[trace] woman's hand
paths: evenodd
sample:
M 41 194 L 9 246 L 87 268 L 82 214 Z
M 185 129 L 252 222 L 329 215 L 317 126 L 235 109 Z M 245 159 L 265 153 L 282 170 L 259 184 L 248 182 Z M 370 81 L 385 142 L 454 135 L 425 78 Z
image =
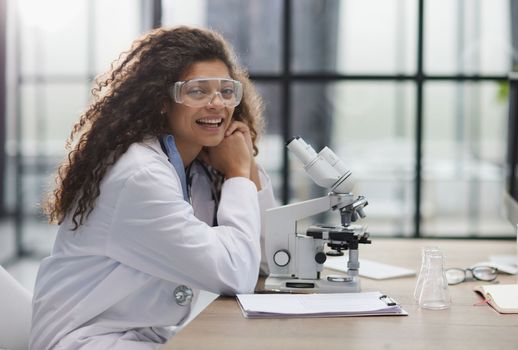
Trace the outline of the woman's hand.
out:
M 250 165 L 250 180 L 252 180 L 257 188 L 257 192 L 261 190 L 261 181 L 259 177 L 259 171 L 255 163 L 254 156 L 254 145 L 252 141 L 252 135 L 250 134 L 250 130 L 246 124 L 242 122 L 237 121 L 233 121 L 230 125 L 224 135 L 230 135 L 237 131 L 242 132 L 245 137 L 247 146 L 249 151 L 252 158 L 252 161 Z
M 250 179 L 250 173 L 252 158 L 246 135 L 237 128 L 233 128 L 233 132 L 227 135 L 227 133 L 219 145 L 212 147 L 206 147 L 204 152 L 200 154 L 202 160 L 224 174 L 226 179 L 227 178 L 242 176 Z
M 253 156 L 253 144 L 252 139 L 249 128 L 248 127 L 245 123 L 238 121 L 232 121 L 232 122 L 227 129 L 225 133 L 225 136 L 229 136 L 233 134 L 234 132 L 238 131 L 242 133 L 245 137 L 246 143 L 251 156 L 252 158 Z
M 258 191 L 262 189 L 261 188 L 259 173 L 254 159 L 254 155 L 253 144 L 251 134 L 249 128 L 245 123 L 238 121 L 233 121 L 230 125 L 225 134 L 226 135 L 230 135 L 236 132 L 241 132 L 245 137 L 246 143 L 251 156 L 250 179 L 254 182 L 256 186 Z
M 238 121 L 233 121 L 229 126 L 225 133 L 225 137 L 221 143 L 217 146 L 204 148 L 199 156 L 203 161 L 212 166 L 224 174 L 226 178 L 237 176 L 243 176 L 252 180 L 255 184 L 258 191 L 261 189 L 259 174 L 253 155 L 253 144 L 249 128 L 245 123 Z

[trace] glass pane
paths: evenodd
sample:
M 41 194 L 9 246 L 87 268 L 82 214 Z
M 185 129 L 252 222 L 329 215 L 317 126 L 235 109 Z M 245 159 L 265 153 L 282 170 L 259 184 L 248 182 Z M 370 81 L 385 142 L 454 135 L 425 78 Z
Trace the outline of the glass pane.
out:
M 328 0 L 322 1 L 301 0 L 293 2 L 293 52 L 292 67 L 295 72 L 333 72 L 355 74 L 412 74 L 415 70 L 417 9 L 416 0 Z
M 64 84 L 48 84 L 45 89 L 46 100 L 45 117 L 46 130 L 45 137 L 45 147 L 47 155 L 60 158 L 65 155 L 63 148 L 65 140 L 69 135 L 72 128 L 86 108 L 88 102 L 89 92 L 89 83 Z
M 425 35 L 424 39 L 425 49 L 425 71 L 429 74 L 502 74 L 506 75 L 509 70 L 513 51 L 510 36 L 510 12 L 508 0 L 477 1 L 449 0 L 425 1 Z
M 281 194 L 282 178 L 283 156 L 283 150 L 284 144 L 281 126 L 281 86 L 277 83 L 255 82 L 255 86 L 263 98 L 265 107 L 264 115 L 265 123 L 266 124 L 258 145 L 259 153 L 256 160 L 263 166 L 271 178 L 275 196 L 279 203 L 282 201 Z
M 44 194 L 52 184 L 52 175 L 55 171 L 57 166 L 66 154 L 64 147 L 66 139 L 70 133 L 72 126 L 79 118 L 87 103 L 88 86 L 86 82 L 75 84 L 28 84 L 22 85 L 21 90 L 22 105 L 21 114 L 23 129 L 22 139 L 23 155 L 23 177 L 24 211 L 28 214 L 36 215 L 40 213 L 40 207 L 35 203 L 40 203 Z
M 16 179 L 21 180 L 23 222 L 18 232 L 22 232 L 22 238 L 25 249 L 37 254 L 48 254 L 57 228 L 47 224 L 41 213 L 40 206 L 43 196 L 53 185 L 53 174 L 66 153 L 64 145 L 73 125 L 87 106 L 90 87 L 88 76 L 100 67 L 104 68 L 124 50 L 129 48 L 130 44 L 142 28 L 140 11 L 142 4 L 141 0 L 78 1 L 60 0 L 21 0 L 8 2 L 12 11 L 16 10 L 19 28 L 18 37 L 10 36 L 18 42 L 12 44 L 12 48 L 19 47 L 18 51 L 11 50 L 13 58 L 8 64 L 9 80 L 13 88 L 8 91 L 8 109 L 6 154 L 6 204 L 9 211 L 16 212 Z M 15 161 L 16 145 L 16 121 L 21 121 L 20 139 L 22 146 L 21 172 L 17 172 Z M 14 34 L 14 21 L 10 21 L 10 29 Z M 0 222 L 0 229 L 4 229 L 4 222 Z M 14 83 L 20 83 L 19 91 Z M 5 241 L 6 247 L 13 244 Z M 13 106 L 20 106 L 16 112 Z M 9 229 L 14 237 L 14 229 Z M 117 18 L 114 23 L 114 13 Z M 12 14 L 9 19 L 16 17 Z
M 35 0 L 22 0 L 17 3 L 20 22 L 20 46 L 21 72 L 22 76 L 38 74 L 42 75 L 87 74 L 87 16 L 87 0 L 70 1 L 66 0 L 49 0 L 45 1 Z
M 507 105 L 505 99 L 498 98 L 500 86 L 496 82 L 468 83 L 433 82 L 425 85 L 425 126 L 423 162 L 422 234 L 430 236 L 441 235 L 470 236 L 513 235 L 512 228 L 502 215 L 502 196 L 504 185 L 504 168 L 506 151 Z
M 15 232 L 14 219 L 6 217 L 0 217 L 0 265 L 2 265 L 15 256 L 16 252 L 15 236 Z
M 281 29 L 282 1 L 274 0 L 213 0 L 209 1 L 199 0 L 194 1 L 174 0 L 162 0 L 163 14 L 162 21 L 164 26 L 189 25 L 211 28 L 221 33 L 233 46 L 237 54 L 240 63 L 253 73 L 275 73 L 280 71 L 281 63 Z
M 87 103 L 89 84 L 85 83 L 25 84 L 21 86 L 21 98 L 23 102 L 21 107 L 23 150 L 25 156 L 52 156 L 60 159 L 65 155 L 64 144 L 75 122 L 79 120 L 80 115 L 86 107 Z
M 95 16 L 93 21 L 93 26 L 95 33 L 94 39 L 95 69 L 96 74 L 103 73 L 109 69 L 112 62 L 118 58 L 121 53 L 129 50 L 133 41 L 141 34 L 141 0 L 97 0 L 94 2 Z M 114 14 L 117 13 L 117 19 L 114 24 Z
M 300 135 L 318 152 L 325 146 L 330 147 L 340 158 L 352 172 L 356 195 L 364 195 L 370 203 L 365 211 L 368 217 L 363 221 L 369 225 L 369 231 L 374 235 L 413 235 L 414 197 L 414 133 L 415 89 L 411 83 L 380 82 L 342 82 L 340 83 L 309 83 L 296 85 L 293 94 L 293 130 L 295 135 Z M 301 201 L 326 194 L 328 189 L 316 187 L 304 172 L 299 161 L 290 154 L 290 170 L 292 177 L 291 187 L 292 201 Z M 332 213 L 335 220 L 339 218 L 337 213 Z
M 2 265 L 16 254 L 15 231 L 14 218 L 8 216 L 0 217 L 0 265 Z M 7 149 L 5 160 L 4 177 L 4 199 L 3 197 L 6 211 L 11 213 L 14 212 L 15 206 L 15 178 L 16 180 L 14 158 L 9 156 L 9 149 Z

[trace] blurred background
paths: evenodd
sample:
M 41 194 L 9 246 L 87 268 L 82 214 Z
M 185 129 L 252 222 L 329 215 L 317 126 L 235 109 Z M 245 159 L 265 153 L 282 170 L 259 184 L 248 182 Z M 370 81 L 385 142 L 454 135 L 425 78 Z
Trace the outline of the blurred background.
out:
M 437 237 L 515 239 L 516 233 L 503 214 L 502 195 L 504 191 L 508 103 L 508 73 L 518 68 L 518 0 L 136 0 L 0 0 L 1 14 L 0 43 L 0 79 L 3 92 L 0 96 L 0 264 L 9 266 L 21 260 L 37 262 L 50 253 L 57 227 L 46 223 L 39 206 L 44 195 L 52 186 L 56 168 L 66 155 L 64 145 L 73 125 L 88 105 L 94 78 L 108 69 L 121 52 L 128 50 L 133 40 L 154 27 L 185 24 L 216 29 L 232 43 L 242 65 L 246 67 L 265 100 L 267 126 L 260 142 L 259 160 L 271 175 L 277 197 L 282 204 L 313 198 L 325 194 L 326 190 L 313 185 L 296 159 L 288 154 L 284 145 L 293 135 L 300 135 L 318 151 L 325 146 L 332 148 L 353 172 L 356 193 L 369 199 L 366 222 L 373 237 Z M 25 284 L 32 289 L 33 277 Z

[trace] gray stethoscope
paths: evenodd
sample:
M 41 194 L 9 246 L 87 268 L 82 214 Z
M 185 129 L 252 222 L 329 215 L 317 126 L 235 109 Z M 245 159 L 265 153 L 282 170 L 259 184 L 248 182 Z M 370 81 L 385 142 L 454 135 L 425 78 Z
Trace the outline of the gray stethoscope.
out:
M 192 203 L 191 192 L 192 181 L 194 176 L 191 172 L 192 167 L 195 162 L 202 168 L 210 183 L 212 199 L 214 202 L 214 210 L 213 215 L 212 226 L 217 226 L 217 211 L 219 206 L 220 194 L 220 189 L 217 185 L 218 177 L 219 175 L 213 171 L 205 164 L 197 159 L 195 159 L 185 170 L 187 190 L 187 195 L 189 199 L 189 203 L 193 204 Z M 162 149 L 165 154 L 169 158 L 167 150 L 163 141 L 161 137 L 158 137 Z
M 201 161 L 195 159 L 186 169 L 187 190 L 189 198 L 192 204 L 191 195 L 191 189 L 192 181 L 195 175 L 191 175 L 191 169 L 194 163 L 197 163 L 203 170 L 205 174 L 209 180 L 210 184 L 212 199 L 214 202 L 214 208 L 213 215 L 212 226 L 218 226 L 217 217 L 217 211 L 219 206 L 220 196 L 220 188 L 218 188 L 217 183 L 218 179 L 216 178 L 218 175 L 210 170 L 208 166 Z

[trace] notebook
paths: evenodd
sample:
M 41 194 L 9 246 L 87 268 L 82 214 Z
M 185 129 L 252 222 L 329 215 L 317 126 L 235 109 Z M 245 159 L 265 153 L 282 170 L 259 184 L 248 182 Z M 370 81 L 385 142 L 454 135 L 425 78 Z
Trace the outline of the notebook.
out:
M 500 313 L 518 313 L 518 284 L 503 284 L 501 285 L 483 285 L 475 287 L 474 290 L 482 295 L 487 303 Z
M 377 291 L 375 292 L 347 293 L 305 294 L 238 294 L 237 299 L 243 313 L 246 318 L 275 318 L 298 317 L 334 317 L 357 316 L 392 315 L 407 315 L 407 312 L 401 308 L 399 304 L 391 298 Z

